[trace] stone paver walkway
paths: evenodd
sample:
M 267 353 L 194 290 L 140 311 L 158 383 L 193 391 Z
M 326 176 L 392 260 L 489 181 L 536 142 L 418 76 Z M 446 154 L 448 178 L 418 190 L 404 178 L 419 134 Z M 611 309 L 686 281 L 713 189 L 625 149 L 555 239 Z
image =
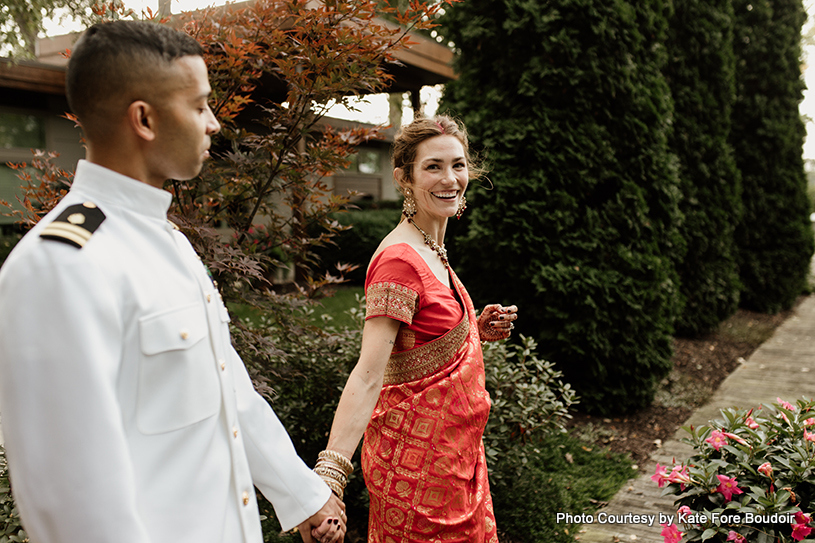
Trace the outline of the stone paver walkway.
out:
M 815 397 L 815 296 L 808 296 L 796 309 L 793 315 L 778 328 L 770 339 L 760 346 L 749 359 L 728 376 L 706 405 L 694 412 L 684 425 L 702 425 L 713 419 L 722 418 L 719 410 L 730 407 L 751 408 L 763 403 L 772 403 L 778 397 L 791 402 L 802 397 Z M 688 434 L 681 430 L 652 455 L 643 474 L 629 481 L 606 506 L 595 513 L 595 523 L 583 525 L 579 536 L 581 542 L 606 543 L 636 541 L 640 543 L 664 543 L 658 521 L 651 526 L 644 523 L 599 524 L 598 516 L 601 512 L 618 519 L 627 514 L 642 515 L 674 515 L 673 496 L 661 497 L 661 490 L 651 479 L 656 463 L 672 464 L 674 459 L 681 461 L 692 455 L 692 448 L 678 440 Z

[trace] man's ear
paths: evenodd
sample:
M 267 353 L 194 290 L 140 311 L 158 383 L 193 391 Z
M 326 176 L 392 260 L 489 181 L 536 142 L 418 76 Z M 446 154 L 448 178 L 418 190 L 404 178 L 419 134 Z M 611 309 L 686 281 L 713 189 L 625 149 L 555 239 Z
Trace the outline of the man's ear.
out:
M 131 103 L 127 110 L 128 127 L 140 138 L 146 141 L 153 141 L 156 137 L 156 109 L 146 102 L 141 100 L 138 100 Z

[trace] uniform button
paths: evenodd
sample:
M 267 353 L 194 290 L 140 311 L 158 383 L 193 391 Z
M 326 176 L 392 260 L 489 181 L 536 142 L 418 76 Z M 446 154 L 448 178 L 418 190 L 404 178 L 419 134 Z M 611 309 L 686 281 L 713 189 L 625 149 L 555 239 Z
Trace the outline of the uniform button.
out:
M 238 434 L 238 430 L 237 427 L 233 427 L 232 431 L 233 433 L 233 437 L 236 438 L 237 438 Z
M 226 367 L 225 361 L 223 359 L 219 359 L 220 367 L 222 371 L 224 371 Z
M 249 503 L 249 493 L 245 491 L 244 490 L 242 497 L 242 502 L 244 506 L 247 506 Z
M 208 303 L 212 302 L 211 301 L 211 295 L 207 295 L 206 298 Z
M 183 330 L 180 332 L 180 336 L 182 340 L 184 340 L 188 339 L 189 335 L 188 331 L 187 330 Z

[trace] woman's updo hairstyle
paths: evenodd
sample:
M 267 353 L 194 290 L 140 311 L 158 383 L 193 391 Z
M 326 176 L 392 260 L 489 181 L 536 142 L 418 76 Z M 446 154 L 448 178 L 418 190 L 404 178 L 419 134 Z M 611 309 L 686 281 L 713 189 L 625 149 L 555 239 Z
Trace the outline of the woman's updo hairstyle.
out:
M 424 141 L 433 137 L 443 135 L 450 135 L 459 140 L 464 150 L 470 179 L 476 179 L 482 176 L 484 172 L 480 166 L 475 164 L 470 152 L 466 129 L 448 116 L 442 115 L 431 117 L 419 117 L 412 122 L 402 127 L 394 139 L 392 157 L 394 168 L 399 168 L 403 171 L 406 183 L 413 180 L 413 169 L 418 145 Z

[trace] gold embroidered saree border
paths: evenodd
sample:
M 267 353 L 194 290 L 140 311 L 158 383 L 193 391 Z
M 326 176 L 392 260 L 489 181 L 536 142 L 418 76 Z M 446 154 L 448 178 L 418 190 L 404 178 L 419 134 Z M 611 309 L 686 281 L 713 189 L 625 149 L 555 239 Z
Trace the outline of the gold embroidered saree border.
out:
M 386 316 L 406 323 L 410 325 L 417 308 L 418 292 L 405 286 L 390 282 L 381 282 L 369 285 L 366 294 L 366 318 L 378 316 Z
M 466 313 L 460 323 L 444 335 L 433 341 L 407 351 L 392 353 L 386 367 L 383 385 L 392 385 L 405 383 L 429 376 L 447 365 L 462 345 L 469 332 L 469 320 Z

